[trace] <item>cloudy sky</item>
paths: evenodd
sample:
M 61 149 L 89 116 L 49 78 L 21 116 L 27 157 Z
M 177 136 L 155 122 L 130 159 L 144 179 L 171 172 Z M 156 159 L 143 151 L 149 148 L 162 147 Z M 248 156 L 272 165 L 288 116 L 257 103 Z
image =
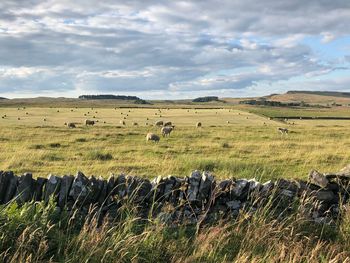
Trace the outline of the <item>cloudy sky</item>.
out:
M 187 1 L 161 0 L 46 0 L 0 0 L 0 96 L 11 97 L 55 96 L 75 97 L 82 94 L 122 94 L 137 95 L 145 99 L 169 98 L 190 98 L 201 95 L 231 96 L 236 97 L 262 95 L 284 92 L 288 90 L 325 90 L 350 91 L 350 0 L 344 0 L 206 0 Z

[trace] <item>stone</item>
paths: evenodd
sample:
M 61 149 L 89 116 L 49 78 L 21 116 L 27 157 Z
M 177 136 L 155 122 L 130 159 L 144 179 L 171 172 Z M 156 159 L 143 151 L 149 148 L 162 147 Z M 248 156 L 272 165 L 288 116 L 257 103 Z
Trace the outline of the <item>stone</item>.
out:
M 5 203 L 5 204 L 11 201 L 15 195 L 16 193 L 17 185 L 18 181 L 18 177 L 13 174 L 13 172 L 8 172 L 9 180 L 7 187 L 6 192 L 3 198 L 3 203 Z
M 126 177 L 123 173 L 116 178 L 116 192 L 119 198 L 121 198 L 125 197 L 127 193 L 126 184 Z
M 69 193 L 74 180 L 74 176 L 70 175 L 66 175 L 62 177 L 60 190 L 59 191 L 58 202 L 58 206 L 62 208 L 65 206 L 68 200 Z
M 159 202 L 163 200 L 164 199 L 165 183 L 162 177 L 160 176 L 158 176 L 151 181 L 152 188 L 149 199 L 150 197 L 151 202 L 155 201 Z
M 244 179 L 238 179 L 240 180 L 236 180 L 235 185 L 233 191 L 234 195 L 237 197 L 242 197 L 242 196 L 246 189 L 247 191 L 249 188 L 249 184 L 248 180 Z
M 334 201 L 336 197 L 332 191 L 322 190 L 321 190 L 316 193 L 316 199 L 320 201 L 329 202 L 330 202 Z
M 8 188 L 8 184 L 9 184 L 12 177 L 13 177 L 13 173 L 9 172 L 5 172 L 1 171 L 0 176 L 0 204 L 6 203 L 4 202 L 6 191 Z
M 35 201 L 41 201 L 43 197 L 43 189 L 47 181 L 47 179 L 45 178 L 39 177 L 35 180 L 34 185 L 34 192 L 33 197 Z
M 69 197 L 73 199 L 74 202 L 78 205 L 82 205 L 86 204 L 87 198 L 89 194 L 89 188 L 88 190 L 89 181 L 87 177 L 81 172 L 79 171 L 76 176 L 72 184 L 71 189 L 69 193 Z
M 276 186 L 281 189 L 284 189 L 289 191 L 296 192 L 298 191 L 298 184 L 297 186 L 296 182 L 288 180 L 282 179 L 278 179 L 276 182 Z
M 275 184 L 271 181 L 270 180 L 266 182 L 262 185 L 261 193 L 262 191 L 262 194 L 267 194 L 271 192 L 274 188 Z
M 241 201 L 237 200 L 233 200 L 226 203 L 226 204 L 229 209 L 234 210 L 239 210 L 241 207 Z
M 107 181 L 100 177 L 99 178 L 99 184 L 101 184 L 101 190 L 100 195 L 98 199 L 98 201 L 99 205 L 104 205 L 107 199 L 107 185 L 108 185 Z
M 94 176 L 91 176 L 89 179 L 89 184 L 87 185 L 88 189 L 88 194 L 86 202 L 90 204 L 96 204 L 98 201 L 99 196 L 101 191 L 102 185 Z
M 44 198 L 45 202 L 48 202 L 51 196 L 54 196 L 55 201 L 60 189 L 61 183 L 62 178 L 54 175 L 50 174 L 48 179 L 45 185 L 44 194 Z
M 34 190 L 34 182 L 31 173 L 26 173 L 20 177 L 18 181 L 17 189 L 16 194 L 16 201 L 20 204 L 22 204 L 31 200 Z
M 212 193 L 212 191 L 215 187 L 215 182 L 214 178 L 212 174 L 208 172 L 203 172 L 202 175 L 199 188 L 199 192 L 198 199 L 203 202 L 204 201 L 209 201 Z
M 169 176 L 163 181 L 165 181 L 164 184 L 164 198 L 165 200 L 169 200 L 169 199 L 172 194 L 174 185 L 176 184 L 176 178 L 173 176 Z
M 312 170 L 309 174 L 309 181 L 314 184 L 320 186 L 321 188 L 325 188 L 329 184 L 329 180 L 322 174 L 315 170 Z
M 292 198 L 295 196 L 295 192 L 290 190 L 284 189 L 283 188 L 280 192 L 280 194 L 281 194 L 287 197 Z
M 201 173 L 197 170 L 193 172 L 192 173 L 188 180 L 189 180 L 189 186 L 187 190 L 187 195 L 188 201 L 192 202 L 197 200 L 197 197 L 199 189 L 201 178 Z

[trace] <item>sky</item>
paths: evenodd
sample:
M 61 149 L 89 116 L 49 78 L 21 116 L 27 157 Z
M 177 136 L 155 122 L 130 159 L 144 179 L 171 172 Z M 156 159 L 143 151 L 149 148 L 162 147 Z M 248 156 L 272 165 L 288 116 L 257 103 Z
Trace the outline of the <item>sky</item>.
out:
M 192 1 L 154 0 L 0 0 L 0 96 L 9 98 L 47 96 L 76 97 L 83 94 L 108 94 L 135 95 L 145 99 L 177 99 L 213 95 L 221 97 L 240 97 L 259 96 L 296 90 L 350 91 L 350 0 L 344 0 L 198 0 Z

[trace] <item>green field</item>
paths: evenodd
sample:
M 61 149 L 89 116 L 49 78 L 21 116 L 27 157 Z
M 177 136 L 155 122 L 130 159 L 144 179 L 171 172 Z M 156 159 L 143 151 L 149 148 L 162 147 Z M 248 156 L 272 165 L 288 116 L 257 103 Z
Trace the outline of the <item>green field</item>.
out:
M 75 174 L 78 169 L 86 174 L 107 177 L 111 173 L 123 173 L 153 178 L 158 175 L 170 175 L 185 176 L 195 169 L 212 171 L 219 178 L 237 177 L 256 178 L 261 181 L 279 178 L 306 178 L 311 168 L 325 172 L 338 171 L 350 162 L 350 120 L 296 120 L 285 122 L 268 119 L 273 114 L 287 115 L 298 113 L 318 115 L 320 110 L 307 111 L 284 108 L 279 109 L 239 106 L 223 109 L 189 109 L 173 108 L 160 110 L 153 108 L 100 108 L 27 107 L 4 107 L 0 108 L 0 116 L 7 116 L 0 119 L 0 170 L 12 170 L 16 173 L 31 172 L 36 176 Z M 206 226 L 192 225 L 169 226 L 152 217 L 145 221 L 139 219 L 131 204 L 127 203 L 118 210 L 119 220 L 98 227 L 89 221 L 76 221 L 74 214 L 58 213 L 55 205 L 31 202 L 23 206 L 14 204 L 0 206 L 0 262 L 348 262 L 350 255 L 348 249 L 350 242 L 350 210 L 343 208 L 342 217 L 334 226 L 310 223 L 296 205 L 288 218 L 276 220 L 273 214 L 274 209 L 260 209 L 252 215 L 247 211 L 242 211 L 237 219 L 218 219 Z M 148 131 L 160 134 L 160 127 L 153 126 L 157 120 L 172 121 L 176 126 L 170 137 L 162 138 L 159 143 L 147 142 L 145 138 Z M 332 109 L 321 114 L 330 114 L 337 117 L 347 115 L 347 109 Z M 283 135 L 277 131 L 278 127 L 288 127 L 289 135 Z M 97 121 L 95 126 L 84 126 L 85 118 Z M 63 124 L 69 122 L 74 122 L 78 128 L 71 129 Z M 196 122 L 202 122 L 203 127 L 196 129 Z M 127 122 L 125 126 L 120 124 L 121 119 Z
M 18 173 L 31 172 L 36 176 L 44 176 L 49 173 L 60 174 L 75 174 L 78 169 L 88 174 L 107 176 L 111 173 L 123 173 L 152 177 L 159 175 L 165 176 L 171 174 L 181 176 L 188 175 L 193 169 L 210 170 L 219 178 L 232 177 L 258 178 L 263 180 L 280 177 L 297 178 L 305 178 L 310 170 L 315 168 L 321 171 L 336 171 L 350 162 L 348 151 L 350 144 L 350 121 L 340 120 L 295 120 L 294 125 L 272 120 L 258 115 L 235 109 L 162 109 L 160 113 L 159 109 L 118 108 L 24 108 L 0 108 L 0 116 L 7 116 L 0 119 L 0 170 L 12 170 Z M 148 131 L 160 134 L 160 128 L 153 125 L 158 120 L 172 121 L 176 126 L 170 137 L 162 138 L 159 143 L 146 142 L 145 137 Z M 277 131 L 277 127 L 287 127 L 291 132 L 287 135 L 282 135 Z M 85 118 L 98 121 L 94 127 L 84 125 Z M 64 122 L 75 122 L 78 128 L 70 129 L 65 126 Z M 203 128 L 196 128 L 195 124 L 199 121 L 203 123 Z M 124 120 L 127 124 L 123 127 L 119 120 Z

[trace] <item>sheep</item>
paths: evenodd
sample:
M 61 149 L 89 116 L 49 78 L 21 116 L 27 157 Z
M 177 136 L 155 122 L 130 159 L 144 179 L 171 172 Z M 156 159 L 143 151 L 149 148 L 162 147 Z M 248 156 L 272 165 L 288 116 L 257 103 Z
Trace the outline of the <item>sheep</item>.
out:
M 173 131 L 174 127 L 175 126 L 165 126 L 167 127 L 162 127 L 161 132 L 163 136 L 164 137 L 168 135 L 169 136 L 171 135 L 169 134 Z
M 165 126 L 172 126 L 172 122 L 168 121 L 169 122 L 165 122 L 164 125 Z
M 43 119 L 44 123 L 47 119 L 45 118 Z
M 76 125 L 73 123 L 68 123 L 67 126 L 69 128 L 76 128 Z
M 133 126 L 138 126 L 138 123 L 137 122 L 133 122 Z
M 126 124 L 124 120 L 120 120 L 120 124 L 125 126 Z
M 197 128 L 202 127 L 202 123 L 201 122 L 197 122 L 196 125 Z
M 164 122 L 160 120 L 154 123 L 156 124 L 154 125 L 159 126 L 163 126 Z
M 230 121 L 226 121 L 227 124 L 230 124 Z
M 289 132 L 287 128 L 283 128 L 279 127 L 278 129 L 281 134 L 288 134 L 288 132 Z
M 85 124 L 86 126 L 91 125 L 92 127 L 95 123 L 95 121 L 91 120 L 85 120 Z
M 153 133 L 147 133 L 146 137 L 146 141 L 150 141 L 159 142 L 160 138 L 159 136 Z

